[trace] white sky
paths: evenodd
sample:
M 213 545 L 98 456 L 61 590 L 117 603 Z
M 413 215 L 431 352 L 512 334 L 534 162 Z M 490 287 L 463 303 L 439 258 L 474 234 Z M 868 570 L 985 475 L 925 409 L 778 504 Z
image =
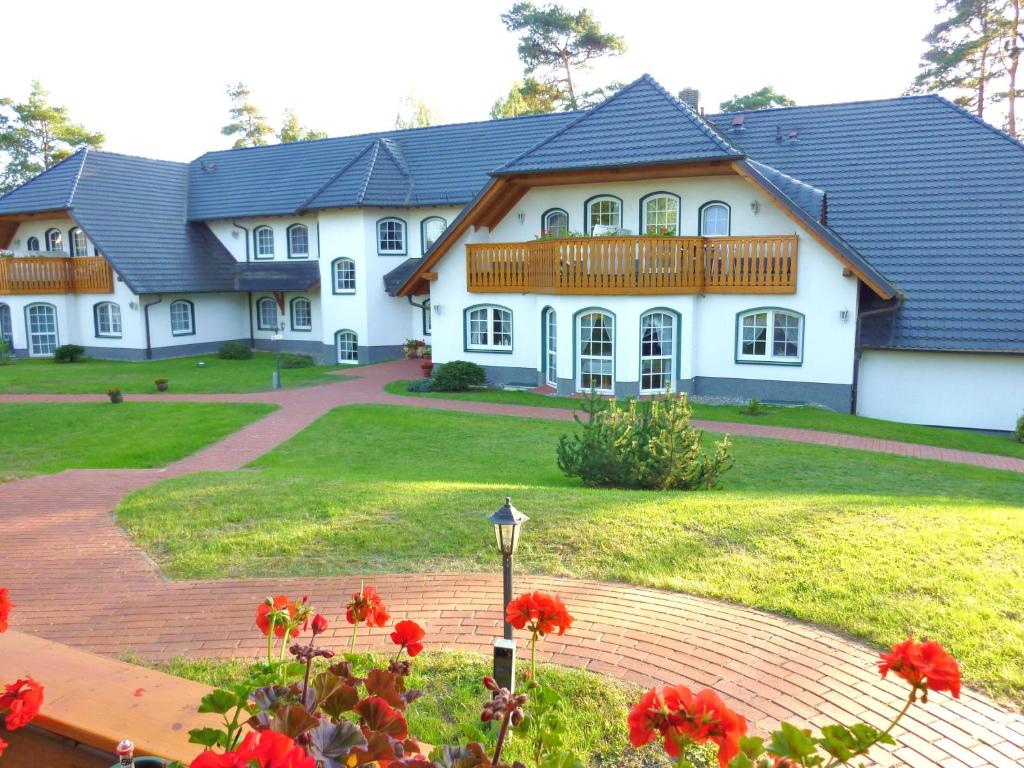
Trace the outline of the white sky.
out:
M 283 108 L 291 107 L 306 125 L 339 135 L 392 128 L 402 98 L 412 89 L 433 107 L 442 123 L 486 119 L 491 106 L 523 72 L 516 54 L 516 36 L 504 29 L 499 17 L 515 0 L 395 0 L 372 2 L 289 0 L 233 2 L 183 0 L 85 3 L 51 0 L 43 6 L 21 0 L 8 0 L 3 14 L 5 29 L 0 78 L 0 95 L 23 99 L 33 78 L 40 79 L 55 103 L 69 107 L 72 118 L 106 134 L 106 150 L 183 161 L 232 143 L 218 131 L 227 120 L 226 84 L 243 79 L 253 91 L 253 100 L 277 127 Z M 598 62 L 589 79 L 594 85 L 617 79 L 628 82 L 647 71 L 673 92 L 689 84 L 700 89 L 702 103 L 711 112 L 726 98 L 771 84 L 801 105 L 898 96 L 916 74 L 923 37 L 934 23 L 932 0 L 677 0 L 671 1 L 561 0 L 570 9 L 586 4 L 609 31 L 624 35 L 629 51 L 622 57 Z

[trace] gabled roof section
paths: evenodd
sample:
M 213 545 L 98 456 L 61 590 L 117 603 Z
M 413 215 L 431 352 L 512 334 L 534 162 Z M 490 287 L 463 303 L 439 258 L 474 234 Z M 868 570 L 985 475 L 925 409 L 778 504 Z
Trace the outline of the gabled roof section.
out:
M 320 283 L 319 265 L 315 261 L 297 262 L 252 262 L 238 265 L 238 275 L 235 289 L 241 291 L 308 291 Z
M 410 205 L 413 199 L 413 179 L 399 147 L 392 139 L 378 138 L 373 141 L 336 176 L 325 185 L 301 207 L 305 210 L 340 207 Z
M 497 176 L 573 169 L 604 168 L 718 159 L 738 159 L 744 155 L 686 105 L 666 91 L 649 75 L 645 74 L 597 106 L 583 113 L 573 121 L 496 170 Z
M 762 163 L 749 159 L 745 161 L 766 180 L 783 193 L 797 206 L 820 223 L 826 223 L 826 195 L 824 191 L 803 182 Z
M 35 213 L 64 210 L 70 207 L 78 179 L 89 152 L 87 148 L 79 151 L 15 189 L 0 198 L 0 215 L 11 213 Z

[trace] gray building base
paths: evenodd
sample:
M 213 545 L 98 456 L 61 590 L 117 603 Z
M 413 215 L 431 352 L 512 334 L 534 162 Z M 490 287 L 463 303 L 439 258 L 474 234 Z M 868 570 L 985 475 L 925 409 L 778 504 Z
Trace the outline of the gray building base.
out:
M 488 384 L 500 386 L 507 385 L 530 387 L 538 386 L 539 376 L 537 369 L 526 367 L 514 367 L 488 366 L 484 366 Z
M 841 412 L 851 412 L 852 385 L 811 382 L 799 382 L 716 377 L 694 377 L 692 393 L 696 398 L 713 398 L 737 402 L 745 402 L 755 398 L 764 402 L 792 405 L 815 405 Z

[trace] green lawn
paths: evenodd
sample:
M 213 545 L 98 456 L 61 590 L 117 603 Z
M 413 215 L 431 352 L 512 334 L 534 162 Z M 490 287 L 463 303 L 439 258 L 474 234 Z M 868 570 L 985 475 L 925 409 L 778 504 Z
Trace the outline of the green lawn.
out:
M 495 569 L 492 532 L 485 519 L 508 493 L 530 518 L 516 564 L 527 572 L 616 580 L 721 598 L 785 614 L 856 635 L 882 646 L 904 638 L 907 630 L 944 641 L 962 661 L 967 680 L 1024 702 L 1024 475 L 944 463 L 787 442 L 735 437 L 736 467 L 724 477 L 724 490 L 699 492 L 654 492 L 587 489 L 560 474 L 554 459 L 556 441 L 570 425 L 539 420 L 370 406 L 336 409 L 254 464 L 261 471 L 196 475 L 170 480 L 128 497 L 118 511 L 118 520 L 176 579 Z
M 570 713 L 564 738 L 565 747 L 575 752 L 587 765 L 611 768 L 650 768 L 672 765 L 660 748 L 650 747 L 638 752 L 628 745 L 626 719 L 629 707 L 639 698 L 640 690 L 591 673 L 543 665 L 537 673 L 542 682 L 560 691 Z M 434 745 L 453 744 L 478 739 L 484 744 L 493 745 L 497 729 L 483 730 L 479 719 L 482 706 L 488 697 L 481 684 L 482 676 L 491 674 L 490 661 L 474 654 L 428 650 L 413 660 L 412 689 L 422 690 L 424 695 L 409 706 L 408 715 L 410 733 L 423 742 Z M 217 686 L 245 677 L 250 668 L 245 661 L 222 661 L 182 658 L 155 667 L 170 674 Z M 386 665 L 386 658 L 364 654 L 351 656 L 358 670 L 366 671 L 372 665 Z M 524 741 L 513 738 L 503 753 L 511 760 L 527 758 Z M 690 754 L 701 768 L 710 765 L 705 750 L 695 750 Z
M 118 405 L 106 403 L 60 404 L 0 404 L 0 482 L 34 474 L 57 472 L 69 468 L 125 468 L 158 467 L 188 455 L 274 410 L 273 406 L 253 404 L 136 403 L 126 402 Z
M 166 378 L 169 382 L 169 391 L 177 393 L 214 393 L 262 391 L 271 389 L 275 358 L 272 353 L 256 353 L 250 360 L 222 360 L 214 355 L 136 362 L 89 360 L 71 364 L 58 364 L 49 359 L 19 359 L 8 365 L 0 367 L 0 393 L 104 393 L 107 387 L 119 387 L 124 393 L 155 393 L 154 378 Z M 307 368 L 282 370 L 282 380 L 285 387 L 298 387 L 340 381 L 347 377 L 329 372 L 341 370 L 342 366 L 315 366 Z
M 904 424 L 834 412 L 820 408 L 808 407 L 765 406 L 768 410 L 762 415 L 754 416 L 744 413 L 741 406 L 693 403 L 694 418 L 716 421 L 735 422 L 809 429 L 922 444 L 947 448 L 1024 458 L 1024 444 L 1010 437 L 965 430 Z M 557 397 L 526 391 L 492 389 L 453 393 L 414 393 L 407 390 L 408 381 L 395 381 L 386 385 L 385 390 L 392 394 L 431 398 L 452 399 L 569 409 L 578 408 L 580 404 L 579 398 Z

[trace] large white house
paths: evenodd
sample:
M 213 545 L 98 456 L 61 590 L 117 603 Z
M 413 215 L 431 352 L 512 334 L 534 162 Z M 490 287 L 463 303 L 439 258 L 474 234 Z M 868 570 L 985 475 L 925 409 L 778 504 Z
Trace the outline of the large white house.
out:
M 1024 407 L 1024 146 L 936 95 L 702 117 L 646 75 L 591 110 L 208 153 L 187 165 L 84 150 L 0 199 L 0 300 L 0 332 L 18 355 L 45 356 L 64 343 L 82 344 L 91 356 L 133 360 L 210 352 L 229 339 L 268 349 L 279 332 L 283 348 L 339 363 L 372 362 L 397 356 L 408 337 L 428 340 L 437 363 L 466 358 L 484 366 L 492 383 L 550 387 L 561 394 L 592 390 L 629 396 L 682 390 L 700 397 L 804 403 L 906 422 L 1008 430 Z

